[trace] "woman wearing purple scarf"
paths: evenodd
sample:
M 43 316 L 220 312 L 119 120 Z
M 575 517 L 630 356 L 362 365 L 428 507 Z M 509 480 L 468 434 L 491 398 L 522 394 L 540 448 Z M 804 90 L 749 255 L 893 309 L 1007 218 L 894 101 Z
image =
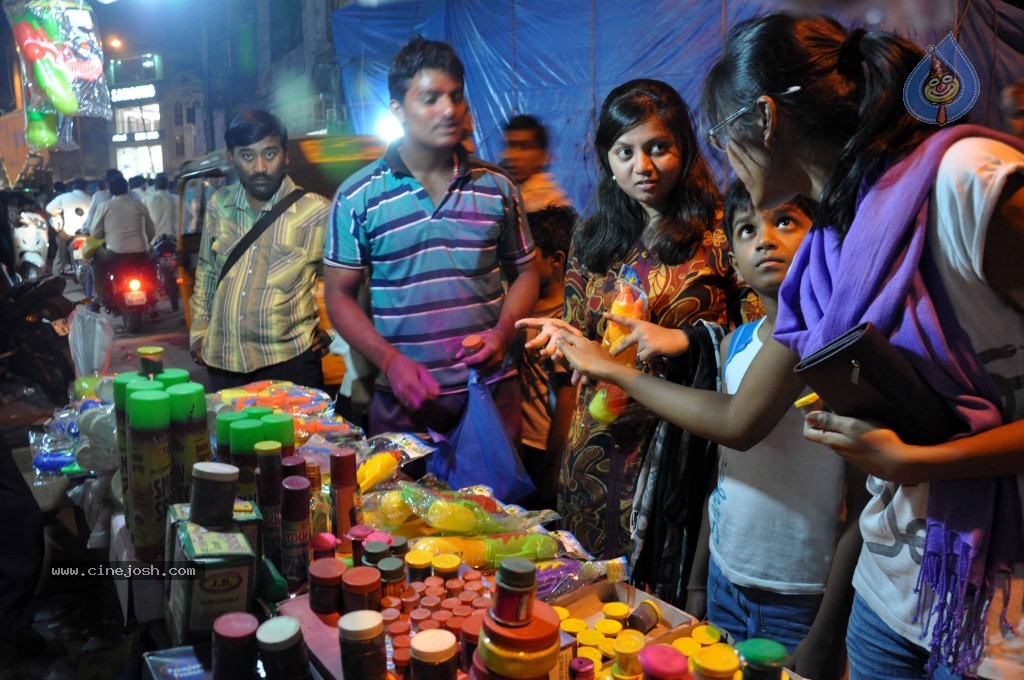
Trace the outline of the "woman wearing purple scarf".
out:
M 621 386 L 640 402 L 657 405 L 657 414 L 691 431 L 734 448 L 749 447 L 774 426 L 803 387 L 792 371 L 797 362 L 862 322 L 871 321 L 959 414 L 964 435 L 937 446 L 910 446 L 885 427 L 824 412 L 808 414 L 805 436 L 832 448 L 869 472 L 870 501 L 860 518 L 864 542 L 853 580 L 856 593 L 847 636 L 851 680 L 958 677 L 974 672 L 985 644 L 985 612 L 1000 578 L 1023 560 L 1018 475 L 1024 472 L 1024 271 L 1024 146 L 1010 137 L 972 125 L 942 127 L 917 121 L 903 105 L 903 85 L 925 53 L 906 40 L 884 32 L 847 31 L 831 19 L 772 13 L 737 25 L 707 79 L 702 100 L 713 144 L 724 152 L 759 210 L 772 209 L 799 194 L 818 200 L 821 207 L 783 285 L 774 342 L 766 342 L 733 398 L 634 376 Z M 571 339 L 560 340 L 568 358 L 576 365 Z
M 903 85 L 924 53 L 891 33 L 848 32 L 831 20 L 771 14 L 737 28 L 706 82 L 704 100 L 709 120 L 724 121 L 712 129 L 712 141 L 724 151 L 758 208 L 766 209 L 800 194 L 818 198 L 821 208 L 782 289 L 775 340 L 792 351 L 789 362 L 812 353 L 863 321 L 875 324 L 958 413 L 967 436 L 933 447 L 908 446 L 889 429 L 819 411 L 807 417 L 807 437 L 833 448 L 873 474 L 867 487 L 874 497 L 860 517 L 864 544 L 854 577 L 856 596 L 848 634 L 851 678 L 911 678 L 970 672 L 978 663 L 984 643 L 984 616 L 999 575 L 1021 560 L 1020 498 L 1014 474 L 1024 471 L 1024 393 L 1018 394 L 1024 369 L 1019 349 L 1024 338 L 1024 271 L 1018 259 L 1024 239 L 1024 149 L 1016 141 L 983 128 L 960 126 L 945 129 L 913 119 L 902 102 Z

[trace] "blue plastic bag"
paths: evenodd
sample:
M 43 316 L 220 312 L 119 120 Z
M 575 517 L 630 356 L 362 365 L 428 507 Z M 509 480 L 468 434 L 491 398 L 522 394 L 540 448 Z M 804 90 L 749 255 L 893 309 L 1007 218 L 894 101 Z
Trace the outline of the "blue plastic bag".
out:
M 535 488 L 505 430 L 502 419 L 486 386 L 480 382 L 478 371 L 471 369 L 469 374 L 467 407 L 461 421 L 447 437 L 436 436 L 440 448 L 428 459 L 427 470 L 446 482 L 453 489 L 479 484 L 493 488 L 496 499 L 514 504 L 534 492 Z

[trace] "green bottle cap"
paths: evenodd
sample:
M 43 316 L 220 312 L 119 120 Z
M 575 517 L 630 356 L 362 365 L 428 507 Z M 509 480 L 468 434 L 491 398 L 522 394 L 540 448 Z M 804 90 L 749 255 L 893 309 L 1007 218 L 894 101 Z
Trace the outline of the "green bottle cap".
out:
M 265 416 L 274 413 L 273 408 L 264 406 L 249 406 L 242 409 L 242 413 L 246 414 L 248 418 L 259 420 Z
M 165 389 L 170 396 L 170 417 L 173 422 L 186 422 L 190 420 L 206 420 L 206 409 L 205 388 L 201 383 L 185 382 L 187 383 L 171 385 Z
M 134 372 L 123 372 L 115 376 L 113 381 L 115 409 L 123 411 L 126 406 L 126 395 L 125 388 L 128 383 L 139 380 L 148 380 L 148 376 L 144 374 L 132 371 Z
M 295 428 L 294 419 L 292 415 L 284 413 L 273 413 L 275 414 L 264 415 L 261 419 L 264 425 L 266 438 L 272 440 L 280 442 L 283 445 L 293 445 L 295 442 Z
M 155 379 L 163 383 L 168 387 L 188 383 L 191 377 L 188 370 L 179 368 L 167 368 L 155 376 Z
M 762 665 L 783 667 L 788 660 L 787 650 L 782 644 L 766 638 L 751 638 L 736 645 L 735 649 L 744 662 Z
M 168 428 L 170 423 L 170 397 L 164 390 L 139 390 L 128 394 L 127 415 L 130 428 L 141 430 L 159 430 Z
M 134 393 L 145 391 L 164 391 L 164 385 L 158 381 L 143 379 L 129 382 L 125 387 L 126 409 L 127 411 L 127 400 Z
M 245 415 L 237 411 L 227 411 L 217 414 L 215 424 L 216 433 L 216 438 L 218 445 L 228 445 L 230 438 L 229 434 L 231 423 L 247 419 Z
M 229 440 L 230 450 L 232 454 L 239 453 L 254 453 L 254 448 L 256 443 L 265 440 L 263 425 L 259 420 L 243 419 L 231 423 L 229 427 Z

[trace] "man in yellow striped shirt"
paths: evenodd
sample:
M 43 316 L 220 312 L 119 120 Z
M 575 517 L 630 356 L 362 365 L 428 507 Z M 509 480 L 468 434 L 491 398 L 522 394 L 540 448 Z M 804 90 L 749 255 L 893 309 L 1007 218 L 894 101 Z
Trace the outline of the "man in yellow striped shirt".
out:
M 195 362 L 208 368 L 211 389 L 217 390 L 266 379 L 286 380 L 313 387 L 323 387 L 320 357 L 330 339 L 317 329 L 316 285 L 323 253 L 324 233 L 329 204 L 323 196 L 307 192 L 285 209 L 220 278 L 229 254 L 256 222 L 299 188 L 286 173 L 288 133 L 279 119 L 263 110 L 244 111 L 233 119 L 224 134 L 229 159 L 237 173 L 240 183 L 219 189 L 210 199 L 200 250 L 192 304 L 191 351 Z

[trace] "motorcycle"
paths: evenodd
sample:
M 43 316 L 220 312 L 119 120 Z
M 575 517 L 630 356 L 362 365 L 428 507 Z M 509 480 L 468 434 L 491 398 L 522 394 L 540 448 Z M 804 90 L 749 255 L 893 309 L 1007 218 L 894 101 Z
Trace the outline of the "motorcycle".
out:
M 124 255 L 102 265 L 102 280 L 97 276 L 94 284 L 99 302 L 112 314 L 122 318 L 125 330 L 134 334 L 142 330 L 143 319 L 147 312 L 155 316 L 157 303 L 160 297 L 159 279 L 156 265 L 148 252 L 128 255 Z M 94 267 L 94 278 L 98 270 Z
M 72 276 L 76 283 L 83 283 L 89 268 L 89 262 L 83 256 L 82 251 L 88 237 L 87 235 L 79 233 L 74 236 L 69 245 L 68 249 L 71 255 L 72 269 Z
M 32 281 L 44 274 L 49 244 L 47 226 L 45 218 L 33 212 L 20 212 L 20 222 L 14 230 L 14 245 L 16 257 L 16 270 L 21 279 Z
M 58 277 L 45 276 L 35 280 L 16 283 L 3 276 L 0 297 L 0 326 L 5 330 L 0 335 L 0 376 L 17 384 L 40 389 L 55 406 L 65 404 L 68 399 L 68 388 L 75 376 L 68 339 L 69 325 L 67 319 L 75 305 L 64 297 L 65 279 Z
M 152 253 L 157 265 L 158 281 L 163 292 L 169 300 L 172 311 L 178 311 L 180 296 L 177 278 L 177 242 L 171 236 L 164 234 L 152 245 Z

